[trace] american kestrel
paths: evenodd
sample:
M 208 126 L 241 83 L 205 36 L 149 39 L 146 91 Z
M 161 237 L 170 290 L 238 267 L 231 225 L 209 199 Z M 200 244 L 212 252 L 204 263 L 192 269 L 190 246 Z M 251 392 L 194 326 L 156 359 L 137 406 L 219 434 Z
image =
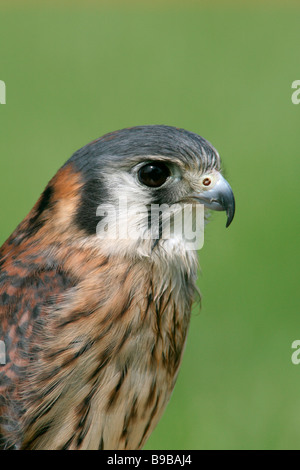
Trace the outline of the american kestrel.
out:
M 135 127 L 110 133 L 81 148 L 58 170 L 31 211 L 0 249 L 0 341 L 5 350 L 5 364 L 0 364 L 0 427 L 2 449 L 141 449 L 165 409 L 176 381 L 188 330 L 197 277 L 197 251 L 191 248 L 181 232 L 169 232 L 169 237 L 162 237 L 164 213 L 175 204 L 177 212 L 187 206 L 191 208 L 203 207 L 227 211 L 227 227 L 233 219 L 235 208 L 234 197 L 230 186 L 221 174 L 219 155 L 210 143 L 194 133 L 178 128 L 157 125 Z M 160 215 L 154 232 L 150 209 L 159 206 Z M 116 235 L 117 229 L 122 231 L 122 236 Z

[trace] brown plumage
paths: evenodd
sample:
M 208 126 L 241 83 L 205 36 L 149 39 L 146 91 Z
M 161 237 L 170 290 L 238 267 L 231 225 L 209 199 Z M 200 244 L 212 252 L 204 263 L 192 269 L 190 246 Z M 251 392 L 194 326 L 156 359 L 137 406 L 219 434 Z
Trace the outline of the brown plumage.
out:
M 211 145 L 195 134 L 164 126 L 142 126 L 113 133 L 86 146 L 75 154 L 55 175 L 32 210 L 0 250 L 0 338 L 6 347 L 6 364 L 0 366 L 0 426 L 1 446 L 5 449 L 139 449 L 143 446 L 159 419 L 169 399 L 175 383 L 186 338 L 196 285 L 197 257 L 195 252 L 159 239 L 154 243 L 143 240 L 99 240 L 95 230 L 101 218 L 96 213 L 97 206 L 106 201 L 115 202 L 116 195 L 127 193 L 129 199 L 144 197 L 148 205 L 151 201 L 172 203 L 179 197 L 183 200 L 196 190 L 199 200 L 214 209 L 226 209 L 231 222 L 234 213 L 233 197 L 227 186 L 218 189 L 214 197 L 198 185 L 201 178 L 219 171 L 219 156 Z M 153 162 L 151 185 L 136 180 L 132 168 Z M 179 185 L 163 165 L 179 168 L 182 175 Z M 156 187 L 152 185 L 158 174 L 161 180 L 164 171 L 167 179 Z

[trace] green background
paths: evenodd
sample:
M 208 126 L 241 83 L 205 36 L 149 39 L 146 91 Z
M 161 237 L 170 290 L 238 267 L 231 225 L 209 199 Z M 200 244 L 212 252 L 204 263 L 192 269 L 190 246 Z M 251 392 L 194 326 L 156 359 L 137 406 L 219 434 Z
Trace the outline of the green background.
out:
M 167 124 L 189 129 L 211 141 L 220 153 L 227 178 L 234 189 L 237 203 L 236 217 L 231 227 L 225 230 L 225 214 L 214 214 L 206 231 L 204 248 L 199 252 L 201 268 L 199 284 L 203 297 L 202 310 L 194 309 L 186 350 L 175 391 L 163 417 L 146 445 L 147 449 L 300 449 L 300 367 L 291 363 L 292 341 L 300 339 L 299 316 L 299 141 L 300 107 L 292 104 L 292 82 L 300 78 L 300 9 L 287 3 L 251 5 L 244 2 L 220 3 L 210 7 L 199 2 L 125 2 L 121 3 L 79 2 L 60 4 L 0 3 L 0 77 L 7 85 L 7 105 L 0 105 L 0 218 L 0 240 L 1 244 L 32 207 L 49 179 L 73 152 L 88 142 L 111 130 L 142 124 Z

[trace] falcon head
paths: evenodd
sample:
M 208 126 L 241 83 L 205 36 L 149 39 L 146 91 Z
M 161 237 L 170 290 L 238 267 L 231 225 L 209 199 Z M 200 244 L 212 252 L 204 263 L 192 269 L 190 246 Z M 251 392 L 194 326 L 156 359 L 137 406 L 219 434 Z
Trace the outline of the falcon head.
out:
M 233 220 L 235 209 L 234 195 L 230 186 L 220 172 L 220 159 L 218 153 L 210 143 L 198 135 L 182 129 L 160 125 L 129 128 L 110 133 L 85 146 L 73 155 L 66 165 L 73 165 L 74 169 L 80 173 L 82 182 L 80 199 L 74 216 L 76 225 L 87 237 L 94 237 L 99 231 L 106 236 L 106 243 L 111 242 L 110 249 L 131 252 L 149 253 L 164 243 L 165 248 L 170 242 L 160 240 L 159 226 L 154 237 L 149 235 L 149 230 L 153 236 L 150 218 L 150 208 L 159 207 L 160 216 L 159 221 L 163 220 L 163 214 L 171 210 L 178 212 L 185 205 L 195 206 L 201 204 L 207 209 L 225 211 L 227 215 L 227 228 Z M 131 237 L 124 235 L 124 225 L 128 228 L 131 234 L 138 229 L 139 236 Z M 123 233 L 118 236 L 118 230 Z

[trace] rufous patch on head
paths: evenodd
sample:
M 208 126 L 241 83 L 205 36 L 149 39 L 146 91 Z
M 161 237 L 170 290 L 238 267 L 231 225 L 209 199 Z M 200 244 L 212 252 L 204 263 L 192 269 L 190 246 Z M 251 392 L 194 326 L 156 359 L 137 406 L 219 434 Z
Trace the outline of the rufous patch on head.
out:
M 73 196 L 77 196 L 81 187 L 83 184 L 81 180 L 80 173 L 74 171 L 73 165 L 68 165 L 61 168 L 52 179 L 50 183 L 53 187 L 55 192 L 56 200 L 65 199 L 69 198 Z
M 81 178 L 80 173 L 74 171 L 73 166 L 69 165 L 60 169 L 51 181 L 50 184 L 53 188 L 56 202 L 55 213 L 55 225 L 62 224 L 65 226 L 66 222 L 69 222 L 73 216 L 77 208 L 80 197 L 80 190 L 83 185 Z

